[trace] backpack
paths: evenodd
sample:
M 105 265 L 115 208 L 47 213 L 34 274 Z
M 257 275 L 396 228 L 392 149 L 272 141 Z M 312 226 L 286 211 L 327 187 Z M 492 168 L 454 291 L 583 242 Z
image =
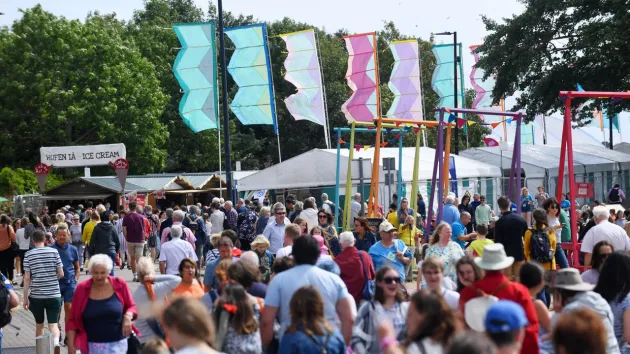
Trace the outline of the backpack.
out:
M 4 282 L 4 277 L 1 277 L 0 286 L 0 328 L 4 327 L 10 323 L 12 319 L 10 304 L 10 295 L 9 290 Z
M 530 240 L 530 250 L 531 258 L 536 261 L 543 264 L 551 262 L 554 258 L 554 252 L 550 244 L 550 240 L 548 234 L 546 233 L 547 229 L 543 230 L 533 229 L 531 231 L 532 234 Z
M 240 222 L 238 226 L 238 235 L 239 239 L 244 240 L 248 242 L 252 242 L 256 238 L 255 227 L 256 222 L 257 218 L 254 212 L 249 211 L 239 215 Z
M 498 286 L 491 294 L 488 294 L 471 284 L 471 288 L 477 292 L 480 296 L 472 299 L 465 303 L 464 309 L 465 323 L 473 330 L 479 332 L 485 332 L 485 327 L 484 323 L 486 314 L 489 308 L 495 303 L 499 301 L 495 294 L 510 284 L 510 281 L 506 281 Z
M 185 228 L 182 224 L 182 237 L 181 235 L 180 239 L 186 239 L 186 229 L 190 229 L 186 227 Z M 171 233 L 171 229 L 169 226 L 169 232 L 167 234 L 167 241 L 171 241 L 172 239 Z
M 191 219 L 190 216 L 187 216 L 188 224 L 188 228 L 190 228 L 192 232 L 196 235 L 198 230 L 198 225 L 197 223 L 199 219 L 199 217 L 198 217 L 194 220 Z
M 619 189 L 617 188 L 612 188 L 609 194 L 609 201 L 615 203 L 619 202 L 620 201 L 619 194 Z

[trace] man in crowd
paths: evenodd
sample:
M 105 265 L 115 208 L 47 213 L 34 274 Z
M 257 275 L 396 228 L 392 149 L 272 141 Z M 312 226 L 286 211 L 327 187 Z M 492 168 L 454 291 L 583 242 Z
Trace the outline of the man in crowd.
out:
M 256 206 L 252 203 L 247 207 L 243 207 L 245 211 L 239 213 L 237 221 L 238 238 L 239 238 L 242 250 L 250 250 L 251 248 L 250 244 L 257 236 L 255 232 L 256 228 L 257 216 L 254 210 Z
M 370 247 L 369 252 L 376 271 L 383 266 L 388 265 L 393 267 L 399 272 L 401 284 L 405 282 L 406 267 L 410 265 L 413 256 L 402 240 L 398 239 L 394 239 L 394 232 L 397 231 L 393 225 L 387 221 L 383 221 L 379 227 L 379 233 L 382 239 Z
M 342 251 L 339 255 L 335 257 L 334 262 L 338 264 L 340 271 L 340 276 L 346 285 L 349 293 L 353 296 L 357 305 L 362 299 L 362 292 L 365 285 L 368 280 L 373 280 L 375 276 L 375 272 L 371 257 L 363 251 L 358 251 L 355 245 L 355 238 L 352 232 L 346 231 L 339 234 L 339 241 Z
M 204 284 L 206 292 L 210 292 L 214 289 L 218 289 L 219 285 L 219 281 L 216 276 L 216 269 L 221 260 L 227 259 L 231 259 L 237 262 L 238 258 L 233 258 L 232 252 L 234 246 L 232 241 L 229 237 L 223 236 L 217 241 L 217 247 L 219 251 L 219 257 L 215 260 L 211 261 L 206 264 L 206 270 L 204 276 Z
M 277 316 L 280 323 L 280 340 L 291 321 L 289 306 L 292 296 L 299 288 L 309 285 L 313 286 L 319 290 L 323 300 L 325 318 L 330 325 L 335 327 L 340 323 L 339 329 L 344 337 L 346 344 L 349 344 L 352 336 L 352 329 L 354 320 L 351 300 L 345 284 L 337 275 L 319 268 L 315 265 L 321 254 L 318 242 L 313 237 L 305 235 L 298 238 L 295 242 L 293 249 L 293 255 L 296 266 L 276 275 L 270 282 L 265 299 L 265 308 L 261 321 L 261 335 L 264 347 L 268 346 L 273 338 L 274 324 Z
M 442 220 L 452 226 L 452 224 L 460 219 L 460 214 L 458 208 L 454 205 L 455 201 L 455 196 L 451 194 L 445 198 L 445 203 L 442 210 Z
M 522 354 L 539 353 L 538 340 L 538 329 L 539 325 L 535 307 L 527 288 L 519 283 L 510 281 L 504 274 L 505 270 L 511 267 L 515 258 L 506 256 L 503 245 L 499 244 L 485 246 L 482 258 L 476 258 L 475 261 L 479 267 L 485 271 L 485 275 L 483 279 L 473 282 L 472 286 L 468 286 L 460 292 L 459 311 L 464 317 L 467 324 L 472 328 L 478 328 L 478 323 L 483 323 L 485 313 L 478 313 L 482 307 L 477 305 L 476 300 L 484 294 L 489 294 L 499 299 L 514 301 L 524 309 L 529 324 L 526 328 L 524 342 L 521 350 Z
M 208 244 L 209 240 L 205 224 L 202 218 L 199 214 L 200 210 L 195 204 L 189 208 L 190 214 L 186 216 L 183 222 L 183 226 L 187 227 L 194 233 L 195 239 L 195 252 L 197 256 L 197 261 L 198 269 L 201 269 L 201 260 L 203 256 L 203 251 L 204 247 Z
M 486 202 L 486 196 L 482 196 L 478 198 L 480 201 L 478 206 L 474 207 L 475 211 L 475 219 L 476 225 L 484 225 L 488 226 L 490 224 L 490 220 L 492 216 L 492 210 L 490 206 Z
M 276 254 L 276 259 L 281 257 L 290 256 L 292 253 L 292 249 L 294 242 L 301 234 L 300 226 L 296 224 L 290 224 L 285 227 L 284 232 L 284 247 L 278 250 Z
M 223 211 L 221 211 L 221 207 L 219 201 L 212 203 L 210 207 L 212 211 L 210 217 L 211 227 L 210 234 L 220 234 L 224 229 L 223 224 L 224 226 L 225 215 Z M 219 198 L 214 198 L 217 199 Z
M 524 253 L 523 238 L 525 233 L 528 229 L 525 219 L 520 215 L 511 211 L 510 200 L 503 196 L 498 199 L 497 203 L 502 214 L 496 224 L 495 229 L 494 242 L 502 244 L 506 253 L 509 257 L 513 257 L 513 262 L 506 272 L 508 278 L 518 281 L 520 269 L 525 259 Z
M 171 228 L 177 225 L 182 227 L 183 235 L 179 238 L 182 240 L 188 241 L 194 249 L 195 245 L 196 238 L 193 232 L 188 228 L 183 226 L 182 224 L 185 218 L 185 213 L 180 210 L 175 210 L 172 214 L 172 225 L 164 228 L 161 234 L 161 239 L 160 241 L 161 245 L 172 239 Z
M 225 213 L 230 229 L 236 231 L 237 229 L 238 212 L 234 208 L 231 201 L 226 201 L 224 205 L 225 209 Z
M 466 235 L 467 226 L 471 221 L 471 216 L 468 212 L 464 211 L 461 214 L 460 219 L 452 224 L 452 240 L 460 245 L 462 249 L 466 249 L 466 243 L 473 240 L 477 237 L 477 233 L 475 232 Z
M 361 211 L 361 194 L 359 193 L 355 193 L 351 202 L 351 209 L 350 214 L 351 220 L 351 224 L 353 224 L 355 219 L 356 218 L 360 215 Z
M 608 221 L 608 211 L 605 206 L 597 206 L 593 208 L 593 213 L 594 219 L 597 225 L 592 227 L 586 234 L 582 242 L 581 251 L 585 253 L 584 262 L 585 269 L 589 269 L 591 265 L 593 249 L 596 244 L 602 241 L 608 241 L 613 247 L 614 251 L 630 251 L 630 241 L 624 229 Z
M 236 209 L 237 215 L 248 211 L 248 209 L 243 198 L 239 198 L 237 201 Z
M 130 212 L 123 220 L 123 234 L 127 242 L 127 246 L 133 275 L 133 282 L 138 281 L 136 267 L 137 262 L 143 253 L 145 237 L 145 218 L 136 211 L 137 206 L 135 202 L 129 202 L 129 208 Z
M 188 242 L 181 239 L 183 234 L 183 227 L 179 224 L 169 227 L 171 238 L 171 240 L 163 244 L 161 250 L 159 258 L 160 274 L 179 275 L 179 266 L 182 260 L 188 258 L 198 262 L 198 257 L 192 245 Z
M 64 272 L 63 265 L 58 252 L 55 248 L 49 247 L 44 247 L 45 235 L 43 231 L 38 229 L 34 232 L 32 237 L 35 248 L 26 252 L 24 262 L 24 291 L 23 306 L 25 310 L 30 310 L 33 314 L 36 324 L 36 338 L 44 334 L 44 329 L 45 313 L 49 329 L 53 336 L 53 345 L 55 349 L 55 353 L 59 353 L 60 344 L 60 330 L 58 325 L 58 321 L 61 309 L 62 299 L 58 280 L 64 278 Z
M 173 220 L 172 218 L 174 211 L 172 208 L 167 208 L 165 212 L 166 216 L 165 220 L 161 222 L 160 227 L 159 234 L 162 235 L 165 228 L 170 227 L 173 225 Z
M 620 204 L 626 199 L 625 197 L 625 193 L 620 189 L 620 185 L 619 184 L 615 184 L 612 189 L 608 192 L 607 197 L 608 203 L 613 204 Z
M 64 271 L 64 276 L 58 280 L 64 309 L 64 323 L 67 323 L 71 309 L 71 306 L 77 283 L 80 275 L 79 253 L 75 246 L 69 244 L 69 239 L 70 237 L 68 228 L 64 223 L 58 226 L 55 234 L 56 242 L 50 247 L 56 249 L 59 254 Z
M 242 263 L 247 266 L 245 267 L 248 272 L 248 277 L 252 277 L 252 285 L 246 289 L 250 295 L 264 299 L 266 295 L 267 289 L 267 285 L 260 281 L 260 273 L 259 269 L 260 261 L 257 254 L 253 251 L 242 252 L 239 262 L 243 262 Z
M 159 232 L 160 226 L 160 222 L 158 216 L 153 213 L 151 204 L 144 207 L 144 214 L 145 218 L 149 221 L 150 226 L 150 230 L 147 241 L 151 256 L 151 259 L 155 262 L 159 245 L 159 238 L 160 234 Z
M 498 354 L 516 354 L 520 353 L 525 334 L 525 329 L 528 324 L 527 318 L 522 307 L 516 303 L 508 300 L 500 300 L 492 305 L 488 310 L 484 321 L 487 335 L 498 348 Z
M 270 222 L 266 226 L 262 234 L 269 240 L 270 244 L 269 250 L 272 254 L 276 255 L 279 249 L 283 247 L 284 236 L 285 232 L 285 227 L 289 224 L 289 220 L 286 216 L 286 210 L 282 203 L 276 203 L 273 205 L 272 212 L 275 218 L 270 218 Z

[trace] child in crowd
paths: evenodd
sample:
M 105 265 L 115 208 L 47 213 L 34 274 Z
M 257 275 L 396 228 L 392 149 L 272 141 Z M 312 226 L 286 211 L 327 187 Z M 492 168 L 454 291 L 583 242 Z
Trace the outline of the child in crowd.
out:
M 486 238 L 488 234 L 488 225 L 481 225 L 477 225 L 476 231 L 477 233 L 477 239 L 472 242 L 469 249 L 470 254 L 474 257 L 483 257 L 483 251 L 485 246 L 495 243 L 491 240 Z

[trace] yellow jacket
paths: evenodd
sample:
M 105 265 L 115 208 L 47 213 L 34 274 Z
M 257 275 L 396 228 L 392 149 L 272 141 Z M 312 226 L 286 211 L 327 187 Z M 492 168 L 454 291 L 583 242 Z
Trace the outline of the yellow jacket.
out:
M 91 220 L 90 221 L 86 223 L 84 228 L 82 232 L 82 241 L 86 246 L 89 245 L 93 231 L 96 225 L 98 224 Z
M 398 230 L 399 237 L 398 238 L 404 242 L 408 247 L 414 247 L 416 246 L 414 238 L 417 232 L 418 234 L 419 230 L 419 229 L 415 227 L 415 226 L 411 229 L 402 225 L 401 225 Z
M 530 245 L 532 234 L 532 230 L 526 230 L 524 237 L 524 253 L 526 260 L 531 261 L 531 256 Z M 555 255 L 556 248 L 556 236 L 554 230 L 548 227 L 547 232 L 548 237 L 549 236 L 550 247 Z M 545 270 L 556 270 L 555 256 L 553 257 L 551 262 L 546 263 L 542 264 Z
M 399 227 L 399 220 L 397 215 L 397 211 L 393 211 L 393 212 L 388 213 L 387 218 L 387 219 L 397 230 Z

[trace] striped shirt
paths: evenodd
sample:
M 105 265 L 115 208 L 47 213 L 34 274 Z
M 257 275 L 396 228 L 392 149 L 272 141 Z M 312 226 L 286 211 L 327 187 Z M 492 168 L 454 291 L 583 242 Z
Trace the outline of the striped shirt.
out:
M 26 252 L 24 260 L 24 272 L 30 272 L 31 281 L 29 297 L 43 299 L 61 296 L 57 275 L 58 269 L 63 266 L 59 254 L 56 249 L 48 247 L 37 247 Z

